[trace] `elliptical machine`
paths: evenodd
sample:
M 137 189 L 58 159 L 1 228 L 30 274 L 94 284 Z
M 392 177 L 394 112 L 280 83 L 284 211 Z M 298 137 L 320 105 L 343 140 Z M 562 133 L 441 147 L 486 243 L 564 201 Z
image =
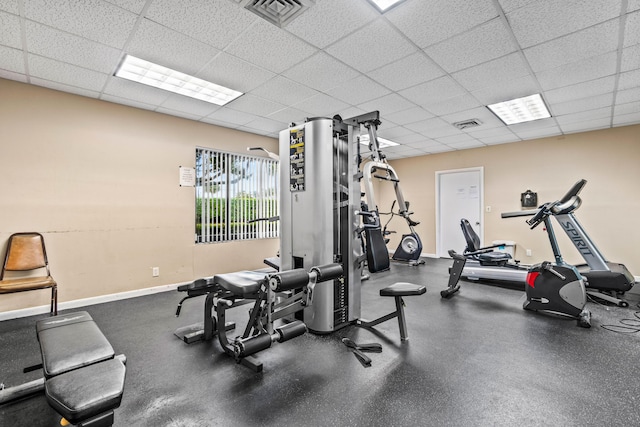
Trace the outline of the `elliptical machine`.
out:
M 423 247 L 419 236 L 413 227 L 419 224 L 419 222 L 413 221 L 409 216 L 414 212 L 409 212 L 409 202 L 405 200 L 405 204 L 407 215 L 404 217 L 407 222 L 410 232 L 409 234 L 403 234 L 398 246 L 394 252 L 391 259 L 395 261 L 406 262 L 411 266 L 415 266 L 426 263 L 420 257 Z M 403 216 L 398 212 L 394 212 L 396 200 L 394 200 L 389 213 L 380 213 L 380 215 L 390 215 L 389 219 L 385 224 L 383 228 L 382 233 L 385 238 L 385 243 L 389 243 L 389 239 L 385 236 L 396 232 L 386 229 L 394 216 Z
M 547 261 L 532 266 L 528 269 L 525 280 L 526 299 L 522 307 L 527 310 L 548 312 L 577 319 L 579 327 L 590 328 L 591 313 L 585 307 L 587 301 L 585 284 L 583 278 L 575 267 L 564 262 L 558 246 L 550 216 L 555 215 L 563 215 L 577 208 L 581 202 L 577 194 L 579 190 L 574 187 L 562 200 L 542 205 L 527 222 L 532 229 L 544 222 L 556 263 L 551 263 Z M 454 259 L 454 263 L 450 270 L 450 277 L 447 289 L 441 291 L 441 297 L 447 299 L 455 295 L 460 289 L 459 280 L 465 266 L 467 257 L 450 250 L 449 255 Z M 484 250 L 491 251 L 491 247 Z

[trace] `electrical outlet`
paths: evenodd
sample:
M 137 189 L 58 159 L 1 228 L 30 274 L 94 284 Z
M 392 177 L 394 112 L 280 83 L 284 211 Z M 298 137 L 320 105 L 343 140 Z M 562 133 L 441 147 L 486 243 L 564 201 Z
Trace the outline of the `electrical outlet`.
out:
M 154 277 L 158 277 L 160 273 L 159 268 L 160 267 L 152 267 L 152 276 Z
M 532 256 L 532 252 L 531 249 L 526 249 L 526 256 L 530 257 Z

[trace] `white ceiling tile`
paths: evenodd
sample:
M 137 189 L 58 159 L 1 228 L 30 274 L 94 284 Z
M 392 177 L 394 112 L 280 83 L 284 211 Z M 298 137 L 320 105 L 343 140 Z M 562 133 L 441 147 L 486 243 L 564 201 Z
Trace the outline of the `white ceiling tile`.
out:
M 209 1 L 187 0 L 180 1 L 168 0 L 154 0 L 144 16 L 151 20 L 201 41 L 219 49 L 223 49 L 241 34 L 253 23 L 260 19 L 249 11 L 231 2 L 225 1 Z
M 640 44 L 640 11 L 628 14 L 626 19 L 624 41 L 623 46 L 626 47 L 638 44 Z
M 499 17 L 469 31 L 451 38 L 425 49 L 426 53 L 443 68 L 450 73 L 480 64 L 513 52 L 517 49 L 507 29 Z
M 544 129 L 554 127 L 558 127 L 554 119 L 555 118 L 546 118 L 532 121 L 514 124 L 507 127 L 511 132 L 516 133 Z
M 66 85 L 59 83 L 34 77 L 31 77 L 30 82 L 32 84 L 56 90 L 74 94 L 90 98 L 98 98 L 100 92 L 89 90 L 83 89 L 79 87 L 70 85 Z
M 127 99 L 148 104 L 159 105 L 163 103 L 171 94 L 170 92 L 135 82 L 112 76 L 108 81 L 104 91 L 104 94 Z
M 199 117 L 207 116 L 222 107 L 214 104 L 178 94 L 171 94 L 166 101 L 162 103 L 161 107 L 172 110 L 184 112 Z
M 475 97 L 469 94 L 464 94 L 460 96 L 450 98 L 436 102 L 429 102 L 422 104 L 423 107 L 435 115 L 440 116 L 447 115 L 456 112 L 468 110 L 481 106 Z
M 4 70 L 0 68 L 0 78 L 4 78 L 5 79 L 19 81 L 25 83 L 27 83 L 27 77 L 26 75 L 10 71 Z
M 469 139 L 471 140 L 457 142 L 449 143 L 447 145 L 458 150 L 463 149 L 468 149 L 475 148 L 484 147 L 487 145 L 477 140 L 473 140 Z
M 413 133 L 396 138 L 396 142 L 398 142 L 411 147 L 419 149 L 424 149 L 430 146 L 440 145 L 439 143 L 418 133 Z
M 446 145 L 442 144 L 439 145 L 441 146 L 436 146 L 430 147 L 422 151 L 424 151 L 428 153 L 433 154 L 445 152 L 454 151 L 455 149 Z
M 330 0 L 320 0 L 302 14 L 287 25 L 285 29 L 319 48 L 324 48 L 378 17 L 376 12 L 364 2 L 358 1 Z
M 508 13 L 506 16 L 521 47 L 525 48 L 574 32 L 619 16 L 621 8 L 620 0 L 543 0 L 530 3 L 526 6 Z
M 613 124 L 614 126 L 637 125 L 640 121 L 640 112 L 635 113 L 615 115 L 613 119 Z
M 470 134 L 477 139 L 481 139 L 491 137 L 508 137 L 513 138 L 514 136 L 513 132 L 509 128 L 503 124 L 501 127 L 497 127 L 493 128 L 483 129 L 482 126 L 465 130 L 465 132 Z
M 121 54 L 120 50 L 68 33 L 31 21 L 25 21 L 27 44 L 31 53 L 65 62 L 82 67 L 108 74 L 114 73 L 114 64 L 118 64 Z
M 382 97 L 360 104 L 359 107 L 367 111 L 379 110 L 382 117 L 386 117 L 390 114 L 411 108 L 416 107 L 416 105 L 395 93 L 391 93 Z
M 615 106 L 614 113 L 617 115 L 629 114 L 636 113 L 640 112 L 640 101 L 634 101 L 636 102 L 631 102 L 622 104 L 618 104 Z
M 308 111 L 314 117 L 320 117 L 322 116 L 331 117 L 338 112 L 346 109 L 350 107 L 349 104 L 322 93 L 321 93 L 313 97 L 306 99 L 292 106 L 303 111 Z
M 619 20 L 615 19 L 553 40 L 525 49 L 524 52 L 534 72 L 537 72 L 558 67 L 562 65 L 573 63 L 590 57 L 600 55 L 617 49 L 618 45 L 618 34 Z
M 158 107 L 155 111 L 159 113 L 165 114 L 167 115 L 179 117 L 195 121 L 199 121 L 202 117 L 203 116 L 193 114 L 186 112 L 162 107 Z
M 612 114 L 612 109 L 613 108 L 609 107 L 569 114 L 561 116 L 557 116 L 556 119 L 562 130 L 565 131 L 565 126 L 570 124 L 574 124 L 582 122 L 587 122 L 591 120 L 610 119 Z
M 205 118 L 204 117 L 203 121 L 211 122 L 208 120 L 221 121 L 227 123 L 231 123 L 240 126 L 250 122 L 259 118 L 259 116 L 241 111 L 236 110 L 229 108 L 221 108 L 216 111 Z
M 489 137 L 479 138 L 482 143 L 489 145 L 493 145 L 516 142 L 521 140 L 520 138 L 512 134 L 513 135 L 495 136 Z
M 406 128 L 422 134 L 431 138 L 437 138 L 459 134 L 461 133 L 456 127 L 439 118 L 433 118 L 418 122 L 412 123 L 405 126 Z
M 0 46 L 0 69 L 13 72 L 20 73 L 25 73 L 24 60 L 24 56 L 22 50 L 12 48 L 4 46 Z
M 414 132 L 408 129 L 401 126 L 397 126 L 390 128 L 386 129 L 382 129 L 378 131 L 378 136 L 383 138 L 388 139 L 395 141 L 400 137 L 412 134 L 414 134 Z
M 289 123 L 271 119 L 261 117 L 256 119 L 245 124 L 244 127 L 259 130 L 267 133 L 276 132 L 286 129 Z
M 417 48 L 385 21 L 378 20 L 345 37 L 326 49 L 326 52 L 345 63 L 362 72 L 367 72 L 417 52 Z
M 251 94 L 245 94 L 227 104 L 231 108 L 260 116 L 265 117 L 279 110 L 286 108 L 286 106 L 282 104 L 261 98 Z
M 199 120 L 200 122 L 209 124 L 221 127 L 233 129 L 237 129 L 240 125 L 223 121 L 224 120 L 220 120 L 208 117 L 204 117 Z
M 638 87 L 640 86 L 640 69 L 630 71 L 626 72 L 620 74 L 618 84 L 618 90 L 623 90 Z
M 22 48 L 20 24 L 20 19 L 17 15 L 13 15 L 8 13 L 0 12 L 0 45 L 16 48 Z
M 249 92 L 274 77 L 274 73 L 258 67 L 226 53 L 222 52 L 204 68 L 197 74 L 197 77 L 244 93 Z
M 342 83 L 342 84 L 326 92 L 327 94 L 349 104 L 357 106 L 357 105 L 390 93 L 389 90 L 363 75 Z
M 302 110 L 295 108 L 290 107 L 283 109 L 269 115 L 268 118 L 284 123 L 288 124 L 293 122 L 298 123 L 302 123 L 308 116 L 309 118 L 309 113 Z
M 19 15 L 19 1 L 21 0 L 4 0 L 0 1 L 0 10 L 8 12 L 17 15 Z
M 385 14 L 386 18 L 394 24 L 422 49 L 497 17 L 498 13 L 493 4 L 492 0 L 418 0 L 416 1 L 408 1 L 391 10 Z
M 370 71 L 368 75 L 375 80 L 393 90 L 397 91 L 429 81 L 444 75 L 444 71 L 422 52 L 419 52 L 400 59 L 374 70 Z
M 548 90 L 583 82 L 614 74 L 617 67 L 617 50 L 573 63 L 563 65 L 559 67 L 543 71 L 535 74 L 543 89 Z
M 260 97 L 288 105 L 294 104 L 318 94 L 319 92 L 308 87 L 281 76 L 277 76 L 251 91 L 251 93 Z
M 389 114 L 385 114 L 383 118 L 394 122 L 400 125 L 404 125 L 422 120 L 433 117 L 433 115 L 420 107 L 414 107 L 408 109 Z
M 609 106 L 613 105 L 613 93 L 605 93 L 605 94 L 564 102 L 553 104 L 550 108 L 552 115 L 564 115 L 572 113 L 590 110 Z
M 623 49 L 622 54 L 621 67 L 620 71 L 627 71 L 635 69 L 640 68 L 640 44 L 639 44 Z
M 323 52 L 318 53 L 303 61 L 298 63 L 288 70 L 282 73 L 282 75 L 307 86 L 312 87 L 320 91 L 325 91 L 334 87 L 347 80 L 357 77 L 360 73 L 329 55 Z
M 518 131 L 513 132 L 522 139 L 527 140 L 539 138 L 543 138 L 560 135 L 563 133 L 558 126 L 555 125 L 551 127 L 546 127 L 538 129 L 525 129 Z
M 622 90 L 617 91 L 615 99 L 616 104 L 622 104 L 636 101 L 640 99 L 640 86 L 633 88 Z
M 520 53 L 513 53 L 497 59 L 454 73 L 452 76 L 461 85 L 470 91 L 501 84 L 505 81 L 511 80 L 528 75 L 529 70 Z
M 139 14 L 142 10 L 147 0 L 105 0 L 122 8 L 130 11 L 134 13 Z
M 220 51 L 218 49 L 144 18 L 127 47 L 127 53 L 187 74 L 194 75 Z
M 317 49 L 264 20 L 260 19 L 251 26 L 237 38 L 224 50 L 228 53 L 234 55 L 256 65 L 277 73 L 280 73 L 315 53 Z
M 628 3 L 627 13 L 628 12 L 632 12 L 632 11 L 640 9 L 640 0 L 629 0 Z
M 370 112 L 363 109 L 352 106 L 351 106 L 339 111 L 338 114 L 344 119 L 346 119 L 358 116 Z M 391 123 L 385 120 L 381 126 L 383 127 L 386 126 L 391 125 Z M 393 126 L 398 126 L 395 124 L 393 124 Z
M 516 9 L 526 6 L 530 3 L 540 1 L 538 0 L 498 0 L 502 8 L 505 12 L 509 12 Z
M 399 94 L 418 105 L 431 105 L 440 101 L 464 94 L 465 91 L 455 80 L 448 76 L 444 76 L 434 80 L 406 89 L 399 91 Z
M 450 146 L 456 146 L 456 144 L 459 144 L 471 142 L 478 142 L 475 138 L 465 133 L 458 134 L 445 137 L 438 138 L 438 142 L 446 144 Z
M 120 97 L 104 94 L 103 93 L 100 97 L 101 100 L 118 104 L 123 105 L 129 106 L 140 109 L 151 110 L 155 110 L 156 105 L 149 104 L 142 102 L 135 101 L 130 99 Z
M 91 91 L 100 92 L 107 81 L 108 75 L 87 69 L 35 55 L 28 55 L 29 72 L 31 76 Z
M 615 76 L 609 76 L 598 79 L 573 85 L 560 88 L 548 91 L 545 92 L 544 98 L 551 106 L 555 104 L 583 98 L 612 92 L 615 84 Z
M 597 119 L 591 120 L 581 123 L 575 123 L 561 124 L 561 128 L 564 133 L 571 133 L 584 132 L 593 130 L 604 129 L 609 128 L 611 120 L 608 118 L 603 118 L 601 119 Z
M 135 25 L 137 19 L 136 15 L 112 4 L 99 0 L 86 0 L 82 1 L 66 0 L 55 1 L 45 0 L 31 0 L 24 2 L 25 18 L 32 20 L 78 35 L 103 44 L 122 49 Z
M 520 78 L 506 81 L 501 84 L 478 90 L 472 92 L 472 94 L 478 101 L 484 105 L 487 105 L 533 94 L 538 93 L 539 90 L 536 82 L 532 76 L 528 75 Z

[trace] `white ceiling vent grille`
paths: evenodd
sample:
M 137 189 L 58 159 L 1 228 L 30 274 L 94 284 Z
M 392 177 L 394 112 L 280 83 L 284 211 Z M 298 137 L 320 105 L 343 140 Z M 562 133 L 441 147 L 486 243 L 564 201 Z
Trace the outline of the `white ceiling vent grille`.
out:
M 234 0 L 238 3 L 250 11 L 275 25 L 282 28 L 309 8 L 315 4 L 314 0 Z
M 469 119 L 462 121 L 453 123 L 454 126 L 459 129 L 462 130 L 469 128 L 480 126 L 483 123 L 478 119 Z

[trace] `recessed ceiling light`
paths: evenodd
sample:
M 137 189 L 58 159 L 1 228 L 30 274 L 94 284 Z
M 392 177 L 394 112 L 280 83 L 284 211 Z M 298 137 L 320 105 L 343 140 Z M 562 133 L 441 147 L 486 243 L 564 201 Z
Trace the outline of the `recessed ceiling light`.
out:
M 379 148 L 383 148 L 401 145 L 398 143 L 383 138 L 377 137 Z M 364 145 L 369 145 L 369 136 L 367 135 L 361 135 L 360 138 L 360 143 Z
M 369 0 L 379 11 L 383 13 L 405 0 Z
M 486 106 L 503 121 L 507 125 L 526 122 L 551 117 L 551 116 L 544 102 L 539 94 L 535 94 L 526 97 L 510 100 Z
M 186 74 L 127 54 L 116 71 L 115 76 L 141 83 L 172 92 L 222 106 L 242 95 L 243 93 Z

